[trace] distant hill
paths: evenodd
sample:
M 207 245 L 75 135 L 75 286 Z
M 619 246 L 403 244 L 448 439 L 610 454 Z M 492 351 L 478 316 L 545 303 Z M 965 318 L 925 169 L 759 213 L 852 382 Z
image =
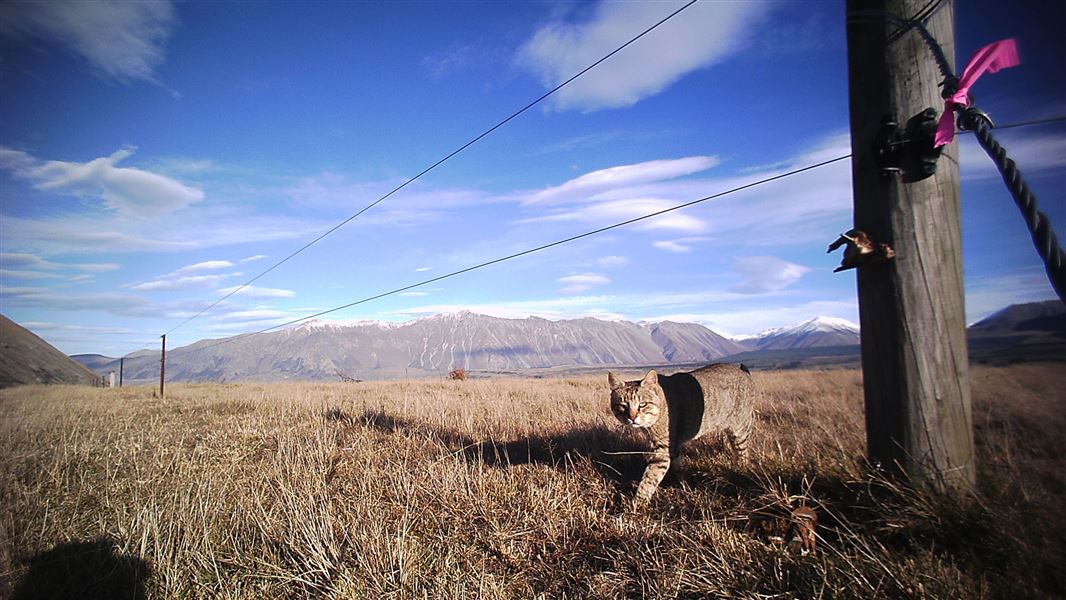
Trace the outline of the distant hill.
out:
M 1042 302 L 1011 305 L 968 327 L 968 335 L 971 359 L 981 362 L 991 362 L 995 363 L 1044 360 L 1066 360 L 1066 306 L 1059 299 Z
M 7 387 L 15 385 L 44 383 L 84 384 L 91 385 L 99 379 L 88 369 L 70 358 L 31 332 L 0 314 L 0 387 Z
M 70 358 L 87 368 L 102 375 L 106 373 L 110 366 L 117 363 L 118 359 L 98 354 L 81 354 L 77 355 L 71 355 Z
M 1011 305 L 970 326 L 968 330 L 971 337 L 985 337 L 1022 335 L 1026 336 L 1037 335 L 1066 336 L 1066 306 L 1058 299 L 1041 302 Z

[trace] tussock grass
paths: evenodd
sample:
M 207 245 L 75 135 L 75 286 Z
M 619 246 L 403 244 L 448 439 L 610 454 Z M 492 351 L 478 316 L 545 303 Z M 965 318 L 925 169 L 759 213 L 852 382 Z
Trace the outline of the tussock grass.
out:
M 739 462 L 710 442 L 698 441 L 688 449 L 684 473 L 661 489 L 647 510 L 633 514 L 628 504 L 643 467 L 642 438 L 620 429 L 608 412 L 606 379 L 419 381 L 323 384 L 171 385 L 166 399 L 154 398 L 150 388 L 19 387 L 0 392 L 0 597 L 181 598 L 524 598 L 715 598 L 1031 598 L 1063 595 L 1066 535 L 1061 508 L 1066 498 L 1066 475 L 1062 473 L 1065 370 L 1058 364 L 972 370 L 979 463 L 978 494 L 964 501 L 938 497 L 871 475 L 864 458 L 861 375 L 847 370 L 754 373 L 762 394 L 751 462 Z M 818 511 L 819 552 L 807 555 L 792 553 L 766 535 L 800 504 Z

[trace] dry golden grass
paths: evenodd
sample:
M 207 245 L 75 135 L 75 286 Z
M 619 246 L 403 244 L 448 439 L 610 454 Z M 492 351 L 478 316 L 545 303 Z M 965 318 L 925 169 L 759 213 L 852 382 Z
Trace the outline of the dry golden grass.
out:
M 852 370 L 755 373 L 762 397 L 752 463 L 739 463 L 704 441 L 690 447 L 684 475 L 659 491 L 647 512 L 631 513 L 626 508 L 642 466 L 641 441 L 615 424 L 607 411 L 606 379 L 424 381 L 352 384 L 172 385 L 163 401 L 146 388 L 23 387 L 0 391 L 0 597 L 31 598 L 51 593 L 94 598 L 498 598 L 731 597 L 744 598 L 994 598 L 1045 597 L 1063 594 L 1066 535 L 1062 514 L 1066 485 L 1062 467 L 1066 370 L 1057 365 L 974 369 L 973 384 L 980 465 L 979 497 L 966 503 L 939 498 L 870 476 L 864 461 L 861 376 Z M 759 532 L 799 504 L 819 511 L 819 552 L 804 556 L 790 552 Z

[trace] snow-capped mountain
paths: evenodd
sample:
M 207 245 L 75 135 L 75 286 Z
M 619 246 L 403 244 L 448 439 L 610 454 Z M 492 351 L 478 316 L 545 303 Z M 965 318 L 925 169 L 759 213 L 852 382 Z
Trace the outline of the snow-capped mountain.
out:
M 757 350 L 773 350 L 832 346 L 859 345 L 859 327 L 850 321 L 831 317 L 820 316 L 796 325 L 766 330 L 747 343 Z

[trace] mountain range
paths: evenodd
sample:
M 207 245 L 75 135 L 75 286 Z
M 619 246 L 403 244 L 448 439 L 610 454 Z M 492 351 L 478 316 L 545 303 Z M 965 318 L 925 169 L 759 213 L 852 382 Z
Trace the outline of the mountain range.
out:
M 719 360 L 742 361 L 761 367 L 858 365 L 859 327 L 844 320 L 820 317 L 789 327 L 772 329 L 746 339 L 729 339 L 695 323 L 606 321 L 592 318 L 554 321 L 541 318 L 507 319 L 462 312 L 397 323 L 366 321 L 346 323 L 311 321 L 280 331 L 198 342 L 167 351 L 167 379 L 173 381 L 252 381 L 372 379 L 442 375 L 457 367 L 476 374 L 558 371 L 621 367 L 702 364 Z M 981 361 L 1026 360 L 1061 360 L 1066 354 L 1066 310 L 1059 301 L 1010 306 L 969 328 L 971 358 Z M 153 381 L 159 377 L 159 352 L 143 351 L 125 357 L 124 379 L 132 383 Z M 80 355 L 71 357 L 100 374 L 119 370 L 118 360 L 98 355 Z
M 858 343 L 858 328 L 844 321 L 821 317 L 792 328 L 776 329 L 753 339 L 734 341 L 698 324 L 673 322 L 639 323 L 588 318 L 554 321 L 541 318 L 505 319 L 465 312 L 396 323 L 369 321 L 346 323 L 311 321 L 281 331 L 217 340 L 205 340 L 167 351 L 167 379 L 174 381 L 268 381 L 322 379 L 376 379 L 438 375 L 459 367 L 473 373 L 506 373 L 538 370 L 708 363 L 755 348 L 789 348 Z M 127 356 L 123 365 L 126 382 L 150 381 L 158 377 L 159 353 L 146 351 Z M 119 368 L 117 360 L 98 355 L 80 355 L 72 357 L 101 374 Z

